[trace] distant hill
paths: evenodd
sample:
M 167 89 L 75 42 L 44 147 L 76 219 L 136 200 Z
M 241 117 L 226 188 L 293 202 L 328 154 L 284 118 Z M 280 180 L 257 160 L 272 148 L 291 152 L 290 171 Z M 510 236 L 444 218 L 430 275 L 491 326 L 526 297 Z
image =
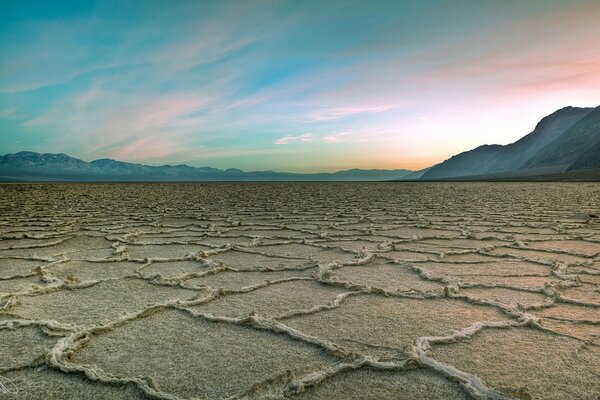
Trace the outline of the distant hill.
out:
M 433 167 L 430 167 L 416 171 L 413 172 L 400 178 L 400 180 L 417 180 L 421 179 L 423 175 Z
M 394 180 L 411 181 L 460 180 L 600 180 L 600 107 L 592 108 L 565 107 L 543 118 L 531 133 L 510 145 L 484 145 L 456 155 L 443 162 L 419 171 L 374 169 L 370 170 L 353 169 L 331 173 L 306 174 L 270 171 L 255 171 L 247 172 L 237 169 L 220 169 L 208 167 L 192 167 L 185 165 L 173 165 L 151 166 L 108 159 L 101 159 L 88 162 L 63 154 L 24 152 L 0 156 L 0 181 L 8 182 L 21 181 L 389 181 Z
M 473 179 L 502 179 L 512 177 L 522 179 L 539 175 L 552 176 L 567 171 L 600 168 L 600 108 L 584 108 L 566 107 L 542 119 L 531 133 L 514 143 L 507 145 L 484 145 L 473 150 L 461 153 L 433 167 L 422 176 L 421 180 L 430 180 L 464 178 Z
M 63 154 L 57 154 L 28 152 L 0 155 L 0 181 L 160 181 L 380 181 L 398 179 L 414 172 L 406 169 L 390 170 L 368 170 L 354 169 L 329 173 L 304 174 L 269 171 L 259 171 L 247 172 L 237 169 L 221 169 L 206 167 L 197 168 L 184 165 L 174 165 L 152 166 L 125 162 L 109 159 L 101 159 L 88 162 Z

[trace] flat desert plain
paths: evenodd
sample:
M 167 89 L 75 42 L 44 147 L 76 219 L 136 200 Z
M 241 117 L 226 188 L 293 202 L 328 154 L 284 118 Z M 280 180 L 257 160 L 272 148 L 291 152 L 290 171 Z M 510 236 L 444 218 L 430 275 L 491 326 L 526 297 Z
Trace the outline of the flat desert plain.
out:
M 252 398 L 345 399 L 600 399 L 600 185 L 559 183 L 288 183 L 141 184 L 8 184 L 0 186 L 0 398 L 53 399 L 193 399 Z

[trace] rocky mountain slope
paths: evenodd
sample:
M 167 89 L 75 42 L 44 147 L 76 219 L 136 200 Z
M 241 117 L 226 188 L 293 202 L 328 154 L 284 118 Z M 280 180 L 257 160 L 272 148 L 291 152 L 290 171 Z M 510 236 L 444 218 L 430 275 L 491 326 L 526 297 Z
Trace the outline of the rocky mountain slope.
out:
M 545 167 L 545 171 L 560 172 L 568 168 L 578 157 L 583 155 L 582 149 L 595 138 L 600 138 L 596 124 L 597 118 L 600 108 L 587 108 L 565 107 L 542 119 L 531 133 L 525 136 L 516 142 L 508 145 L 484 145 L 472 150 L 461 153 L 433 167 L 423 175 L 421 179 L 439 179 L 478 175 L 485 175 Z M 570 151 L 571 157 L 559 157 L 560 153 Z
M 522 166 L 522 169 L 527 168 L 534 168 L 545 167 L 555 165 L 569 165 L 568 170 L 576 170 L 596 167 L 600 167 L 600 106 L 588 114 L 578 122 L 564 134 L 540 150 Z

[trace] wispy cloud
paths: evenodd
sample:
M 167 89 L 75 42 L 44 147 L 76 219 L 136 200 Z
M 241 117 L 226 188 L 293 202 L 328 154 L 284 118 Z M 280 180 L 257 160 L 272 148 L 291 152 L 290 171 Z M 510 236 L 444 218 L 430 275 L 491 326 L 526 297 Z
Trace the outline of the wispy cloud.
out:
M 383 106 L 361 106 L 339 107 L 326 108 L 319 111 L 311 115 L 311 118 L 316 121 L 326 121 L 343 118 L 358 114 L 362 114 L 379 113 L 387 111 L 396 107 L 388 104 Z
M 369 160 L 381 167 L 383 150 L 390 166 L 401 167 L 404 160 L 426 153 L 441 158 L 481 143 L 506 143 L 528 132 L 541 117 L 565 105 L 597 105 L 600 100 L 600 37 L 597 33 L 600 8 L 597 2 L 512 2 L 501 7 L 489 2 L 460 2 L 431 8 L 418 1 L 357 3 L 350 7 L 338 0 L 309 4 L 283 1 L 269 2 L 257 6 L 254 2 L 175 2 L 167 8 L 155 2 L 123 7 L 117 15 L 114 0 L 104 1 L 63 13 L 65 5 L 31 11 L 15 1 L 16 12 L 5 17 L 0 28 L 0 147 L 9 152 L 30 149 L 65 152 L 88 158 L 112 157 L 151 162 L 209 161 L 222 166 L 257 166 L 276 169 L 293 158 L 295 170 L 320 168 L 318 164 L 335 157 L 336 167 L 352 167 L 358 156 L 365 167 Z M 320 150 L 325 157 L 307 157 Z
M 12 108 L 8 108 L 6 109 L 0 110 L 0 119 L 12 119 L 17 118 L 17 109 L 13 107 Z
M 315 135 L 311 133 L 306 133 L 304 134 L 295 136 L 293 135 L 287 135 L 280 138 L 275 141 L 274 143 L 278 145 L 282 145 L 289 144 L 295 142 L 311 142 L 315 140 Z
M 336 143 L 343 142 L 347 137 L 352 135 L 352 132 L 341 132 L 339 133 L 329 134 L 323 137 L 323 141 L 327 143 Z
M 160 97 L 156 99 L 149 99 L 140 107 L 132 110 L 128 114 L 125 121 L 119 120 L 118 123 L 124 123 L 132 130 L 139 131 L 147 129 L 159 129 L 164 127 L 177 125 L 179 121 L 194 112 L 201 110 L 213 101 L 211 97 L 192 94 L 175 94 Z
M 108 157 L 123 160 L 141 161 L 146 160 L 158 160 L 179 154 L 182 154 L 184 149 L 176 143 L 160 137 L 139 137 L 131 139 L 129 143 L 115 148 L 107 152 Z
M 323 134 L 318 136 L 311 133 L 307 133 L 300 135 L 287 135 L 277 139 L 274 143 L 278 145 L 284 145 L 294 143 L 319 143 L 324 144 L 349 143 L 353 144 L 360 143 L 390 141 L 398 132 L 394 130 L 368 129 L 357 129 L 351 130 Z

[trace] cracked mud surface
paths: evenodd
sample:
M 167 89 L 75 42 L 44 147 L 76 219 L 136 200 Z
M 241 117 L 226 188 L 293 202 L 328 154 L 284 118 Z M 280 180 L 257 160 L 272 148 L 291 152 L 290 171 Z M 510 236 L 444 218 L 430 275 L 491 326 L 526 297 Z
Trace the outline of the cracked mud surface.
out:
M 393 183 L 196 184 L 0 184 L 0 398 L 55 399 L 219 399 L 223 398 L 376 399 L 600 399 L 600 184 L 506 184 L 467 183 L 415 184 Z

